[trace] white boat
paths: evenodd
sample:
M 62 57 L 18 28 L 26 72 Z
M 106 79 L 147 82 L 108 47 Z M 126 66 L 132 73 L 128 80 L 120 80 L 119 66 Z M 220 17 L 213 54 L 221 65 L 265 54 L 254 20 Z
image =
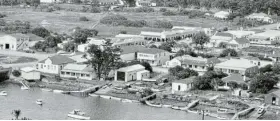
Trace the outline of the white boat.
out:
M 121 101 L 121 98 L 113 97 L 110 98 L 113 100 Z
M 98 97 L 100 96 L 93 93 L 91 94 L 89 94 L 89 96 L 94 97 Z
M 177 106 L 172 106 L 171 108 L 176 110 L 180 110 L 181 109 Z
M 132 100 L 127 99 L 123 99 L 120 101 L 127 103 L 132 103 Z
M 43 103 L 42 99 L 39 99 L 35 102 L 39 105 L 42 105 Z
M 85 112 L 80 111 L 79 109 L 76 109 L 68 113 L 68 117 L 74 118 L 75 119 L 86 120 L 90 120 L 90 117 L 85 116 Z
M 227 120 L 227 118 L 225 117 L 217 116 L 218 119 L 223 120 Z
M 236 113 L 235 112 L 235 111 L 230 110 L 222 108 L 218 108 L 220 109 L 217 109 L 217 113 L 224 114 Z
M 187 111 L 187 112 L 194 113 L 200 113 L 198 111 L 188 110 Z
M 111 99 L 111 96 L 101 95 L 100 96 L 101 98 L 110 99 Z
M 162 107 L 167 108 L 171 108 L 173 106 L 171 105 L 162 105 Z
M 0 96 L 7 96 L 7 92 L 5 91 L 1 91 L 0 94 Z
M 63 93 L 65 91 L 59 90 L 53 90 L 54 93 Z
M 23 86 L 21 86 L 21 89 L 24 90 L 28 90 L 30 88 Z
M 51 89 L 45 88 L 41 88 L 42 92 L 43 91 L 51 92 L 53 90 Z

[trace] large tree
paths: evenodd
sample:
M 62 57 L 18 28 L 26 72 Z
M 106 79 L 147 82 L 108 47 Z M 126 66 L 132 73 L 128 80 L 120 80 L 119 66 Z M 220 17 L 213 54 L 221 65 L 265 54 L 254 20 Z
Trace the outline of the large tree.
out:
M 84 29 L 79 28 L 75 29 L 75 31 L 73 35 L 75 42 L 79 44 L 81 43 L 85 43 L 86 42 L 88 37 L 92 37 L 97 36 L 98 32 L 97 30 L 91 29 Z
M 210 37 L 203 32 L 202 32 L 195 34 L 192 38 L 193 43 L 197 45 L 200 45 L 201 49 L 203 49 L 204 45 L 205 44 L 209 42 L 210 41 Z
M 261 74 L 257 75 L 251 80 L 250 85 L 250 91 L 252 91 L 254 93 L 266 93 L 272 89 L 273 89 L 274 86 L 279 82 L 279 78 L 271 74 L 267 73 L 265 74 Z
M 237 57 L 238 55 L 238 53 L 233 49 L 225 49 L 225 51 L 224 49 L 220 55 L 220 57 L 224 57 L 228 56 Z
M 115 47 L 107 46 L 102 47 L 95 45 L 91 45 L 89 48 L 88 52 L 92 57 L 92 58 L 89 62 L 95 70 L 99 79 L 103 78 L 105 79 L 108 77 L 109 73 L 111 70 L 115 70 L 118 63 L 120 59 L 120 54 L 119 56 L 120 50 L 121 49 Z
M 32 33 L 40 37 L 43 37 L 44 38 L 50 35 L 50 32 L 46 29 L 43 27 L 36 27 L 38 28 L 34 28 L 32 31 Z

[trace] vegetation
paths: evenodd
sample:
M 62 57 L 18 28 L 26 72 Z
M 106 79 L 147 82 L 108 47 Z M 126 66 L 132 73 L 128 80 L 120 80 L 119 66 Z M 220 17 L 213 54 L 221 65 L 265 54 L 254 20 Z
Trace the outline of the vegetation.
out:
M 16 20 L 17 21 L 6 22 L 2 20 L 0 21 L 2 25 L 0 26 L 3 26 L 3 30 L 2 28 L 1 30 L 7 33 L 24 33 L 24 34 L 29 32 L 30 30 L 30 22 L 26 21 L 22 21 Z
M 36 27 L 38 28 L 34 28 L 31 32 L 33 33 L 31 34 L 34 34 L 40 37 L 45 38 L 45 37 L 50 36 L 50 32 L 46 29 L 43 27 Z
M 22 76 L 21 75 L 21 72 L 18 70 L 13 70 L 12 72 L 13 76 L 18 77 Z
M 228 76 L 228 75 L 222 72 L 218 71 L 217 72 L 212 70 L 213 69 L 209 69 L 203 76 L 200 76 L 196 78 L 194 82 L 193 89 L 204 90 L 217 89 L 217 86 L 221 86 L 225 84 L 224 83 L 221 79 Z
M 225 49 L 225 51 L 224 49 L 220 55 L 220 57 L 224 57 L 229 56 L 234 57 L 238 57 L 238 53 L 233 49 Z
M 169 69 L 169 73 L 170 75 L 175 77 L 177 79 L 183 79 L 194 76 L 198 76 L 198 72 L 195 71 L 188 68 L 184 69 L 184 68 L 180 66 L 177 66 Z
M 11 120 L 31 120 L 31 119 L 24 117 L 19 119 L 19 117 L 21 114 L 21 110 L 17 109 L 19 110 L 13 110 L 12 113 L 13 117 L 14 115 L 14 119 Z
M 84 43 L 86 42 L 88 37 L 92 37 L 97 36 L 98 32 L 97 30 L 93 29 L 86 29 L 76 28 L 74 34 L 73 32 L 73 37 L 75 42 L 81 44 L 79 43 Z
M 89 21 L 89 19 L 87 17 L 83 16 L 78 19 L 81 21 Z
M 67 52 L 74 52 L 76 48 L 76 44 L 73 42 L 69 42 L 65 44 L 63 50 Z
M 144 20 L 134 20 L 136 21 L 129 20 L 125 17 L 120 15 L 110 15 L 112 16 L 107 16 L 101 19 L 100 22 L 100 23 L 109 25 L 118 26 L 136 27 L 142 27 L 147 26 L 147 22 Z
M 255 75 L 255 77 L 251 80 L 250 85 L 250 91 L 252 91 L 254 93 L 266 93 L 272 89 L 273 89 L 275 85 L 279 82 L 279 78 L 273 75 L 273 74 L 266 73 L 264 74 Z
M 159 20 L 157 20 L 154 22 L 153 23 L 151 26 L 151 27 L 158 28 L 163 28 L 170 29 L 174 26 L 173 25 L 171 22 L 167 21 Z
M 205 34 L 204 32 L 200 32 L 200 33 L 194 35 L 192 38 L 193 43 L 197 45 L 195 46 L 200 45 L 201 49 L 203 49 L 204 44 L 209 42 L 210 41 L 210 37 Z
M 135 11 L 136 12 L 142 12 L 147 13 L 154 12 L 154 9 L 150 7 L 138 7 L 140 8 L 136 8 Z
M 6 17 L 6 14 L 0 13 L 0 18 L 2 18 Z
M 169 42 L 171 41 L 163 43 L 157 48 L 164 50 L 165 50 L 169 52 L 173 51 L 172 50 L 172 46 L 173 48 L 176 43 L 173 41 Z

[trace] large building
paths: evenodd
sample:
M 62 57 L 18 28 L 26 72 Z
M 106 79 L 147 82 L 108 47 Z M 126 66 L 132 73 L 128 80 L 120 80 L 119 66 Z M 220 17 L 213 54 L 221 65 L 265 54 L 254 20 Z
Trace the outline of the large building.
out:
M 171 54 L 167 51 L 155 48 L 148 48 L 143 50 L 142 50 L 138 52 L 137 53 L 137 60 L 141 61 L 142 62 L 147 62 L 152 66 L 159 66 L 163 65 L 168 61 L 170 60 L 170 56 Z
M 120 57 L 122 61 L 127 62 L 128 62 L 132 61 L 137 60 L 137 52 L 141 52 L 143 50 L 149 49 L 143 46 L 137 45 L 139 46 L 129 46 L 123 47 L 122 46 L 121 51 L 122 49 Z
M 262 22 L 273 23 L 273 22 L 272 18 L 268 15 L 264 13 L 253 13 L 245 17 L 246 19 L 260 21 Z
M 262 45 L 269 45 L 273 44 L 277 42 L 278 44 L 280 41 L 280 31 L 278 30 L 267 30 L 264 32 L 258 33 L 250 36 L 248 37 L 250 41 L 251 44 Z
M 71 78 L 87 80 L 91 80 L 97 77 L 96 76 L 94 69 L 88 65 L 82 64 L 74 64 L 70 63 L 68 64 L 64 67 L 63 68 L 60 73 L 60 77 L 67 78 Z
M 251 61 L 244 59 L 232 59 L 225 61 L 221 63 L 216 64 L 214 67 L 216 71 L 221 71 L 228 74 L 237 73 L 242 74 L 240 75 L 245 75 L 246 71 L 248 73 L 257 73 L 259 71 L 258 66 L 251 62 Z
M 135 64 L 137 65 L 134 65 L 118 69 L 119 70 L 115 71 L 115 81 L 122 81 L 126 82 L 131 81 L 141 80 L 145 78 L 146 79 L 148 79 L 150 76 L 150 72 L 146 70 L 145 71 L 145 67 L 139 64 Z
M 153 2 L 153 0 L 136 0 L 136 6 L 139 7 L 145 7 L 143 6 L 148 7 L 155 7 L 156 6 L 156 2 Z
M 24 34 L 11 34 L 7 35 L 4 35 L 0 36 L 0 49 L 15 50 L 22 50 L 29 47 L 29 36 L 28 36 Z
M 250 46 L 250 41 L 246 38 L 236 38 L 232 40 L 227 43 L 225 44 L 227 44 L 227 48 L 238 50 L 243 49 L 241 48 L 246 48 Z
M 119 47 L 119 48 L 128 46 L 141 45 L 143 46 L 147 44 L 148 42 L 149 41 L 142 39 L 144 38 L 134 37 L 136 38 L 132 37 L 134 38 L 114 38 L 111 40 L 112 46 Z

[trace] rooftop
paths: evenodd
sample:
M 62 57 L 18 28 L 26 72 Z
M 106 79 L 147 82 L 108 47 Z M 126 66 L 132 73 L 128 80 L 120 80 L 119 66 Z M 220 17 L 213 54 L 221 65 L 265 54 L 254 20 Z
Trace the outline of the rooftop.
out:
M 272 94 L 271 93 L 279 97 L 280 97 L 280 89 L 277 90 L 270 93 L 268 94 Z
M 270 16 L 262 12 L 260 13 L 253 13 L 247 16 L 248 17 L 268 17 Z
M 221 32 L 219 32 L 215 34 L 215 36 L 219 36 L 228 37 L 233 37 L 233 34 L 229 33 Z
M 246 44 L 251 42 L 246 38 L 237 38 L 233 40 L 228 44 Z
M 168 52 L 166 51 L 161 49 L 153 48 L 148 48 L 146 49 L 141 50 L 138 52 L 142 53 L 151 54 L 156 54 L 164 52 Z
M 227 68 L 225 67 L 232 68 L 241 68 L 245 69 L 257 66 L 255 65 L 248 60 L 242 59 L 231 59 L 217 64 L 216 65 L 215 67 L 220 67 Z
M 80 71 L 84 71 L 91 72 L 95 70 L 87 65 L 83 64 L 75 64 L 69 63 L 71 64 L 68 64 L 62 69 L 65 70 Z
M 226 33 L 230 33 L 228 34 L 234 35 L 238 37 L 247 36 L 248 35 L 255 34 L 255 31 L 250 31 L 236 30 L 230 30 L 225 32 Z
M 175 58 L 179 60 L 184 64 L 189 64 L 203 66 L 207 66 L 209 64 L 213 64 L 218 63 L 220 62 L 218 58 L 212 57 L 214 58 L 208 58 L 210 59 L 199 57 L 193 57 L 188 55 L 184 55 L 184 56 L 177 57 Z
M 122 51 L 121 54 L 125 54 L 138 52 L 149 48 L 143 47 L 145 46 L 136 45 L 134 46 L 126 46 L 121 48 Z
M 139 64 L 134 65 L 130 66 L 129 66 L 118 69 L 118 71 L 124 72 L 128 72 L 140 70 L 145 70 L 145 67 Z
M 28 72 L 37 71 L 35 68 L 31 67 L 24 67 L 20 69 L 20 70 L 24 72 Z
M 194 76 L 184 79 L 172 81 L 175 83 L 189 84 L 193 82 L 194 81 L 196 77 Z
M 266 30 L 265 32 L 259 33 L 256 34 L 251 36 L 250 38 L 266 38 L 275 37 L 279 37 L 280 35 L 280 31 L 278 30 Z
M 72 59 L 66 56 L 62 55 L 55 55 L 50 57 L 49 57 L 46 59 L 39 62 L 40 63 L 45 63 L 46 60 L 49 59 L 52 61 L 52 64 L 57 65 L 69 63 L 73 63 L 76 62 Z
M 244 78 L 244 76 L 240 74 L 231 74 L 228 76 L 221 79 L 225 82 L 229 82 L 233 81 L 239 83 L 245 83 L 245 80 L 243 80 L 247 78 Z

